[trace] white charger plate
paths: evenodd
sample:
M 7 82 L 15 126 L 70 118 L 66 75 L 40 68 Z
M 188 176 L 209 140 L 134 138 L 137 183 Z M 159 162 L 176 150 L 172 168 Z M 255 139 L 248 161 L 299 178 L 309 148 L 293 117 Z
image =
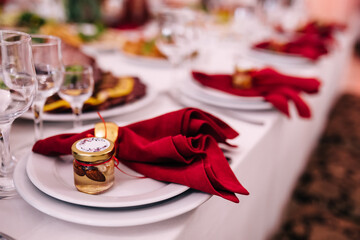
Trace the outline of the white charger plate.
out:
M 189 190 L 173 198 L 154 204 L 141 207 L 127 208 L 98 208 L 81 206 L 58 200 L 47 195 L 35 187 L 27 176 L 26 171 L 27 159 L 22 159 L 17 165 L 14 174 L 14 180 L 17 191 L 24 200 L 32 206 L 42 212 L 56 218 L 71 222 L 85 225 L 109 227 L 121 227 L 141 225 L 152 223 L 164 220 L 183 214 L 196 208 L 209 199 L 211 195 L 193 190 Z
M 233 96 L 230 94 L 222 93 L 210 94 L 208 89 L 204 87 L 199 86 L 194 88 L 194 84 L 193 80 L 186 80 L 178 85 L 179 92 L 184 95 L 194 100 L 211 105 L 218 107 L 234 109 L 241 110 L 266 110 L 273 109 L 273 107 L 270 103 L 263 100 L 263 98 L 253 98 L 255 99 L 250 98 L 237 96 Z
M 147 84 L 147 91 L 145 96 L 133 102 L 122 105 L 108 109 L 100 111 L 103 118 L 116 116 L 129 113 L 137 110 L 148 105 L 156 98 L 157 94 L 156 90 L 151 87 Z M 44 121 L 74 121 L 74 116 L 70 113 L 44 113 L 42 117 Z M 100 118 L 95 110 L 91 112 L 86 112 L 81 114 L 81 120 L 92 120 Z M 26 111 L 21 117 L 21 118 L 33 120 L 33 113 L 30 111 Z
M 80 192 L 75 189 L 73 171 L 72 158 L 70 155 L 70 162 L 56 157 L 50 157 L 30 152 L 26 168 L 28 177 L 35 186 L 40 190 L 50 196 L 63 201 L 71 203 L 85 206 L 109 208 L 120 207 L 131 207 L 149 204 L 165 200 L 171 198 L 184 192 L 190 188 L 183 185 L 172 183 L 167 183 L 154 180 L 150 178 L 137 178 L 126 175 L 115 169 L 115 181 L 114 186 L 104 193 L 97 195 L 91 195 Z M 120 163 L 119 165 L 120 169 L 133 176 L 138 176 L 138 174 Z
M 264 98 L 260 96 L 252 96 L 246 97 L 233 95 L 219 90 L 204 86 L 194 80 L 190 78 L 185 80 L 184 84 L 188 86 L 187 87 L 191 88 L 195 91 L 200 92 L 205 95 L 206 95 L 211 98 L 212 97 L 225 101 L 239 101 L 249 103 L 260 103 L 264 102 Z

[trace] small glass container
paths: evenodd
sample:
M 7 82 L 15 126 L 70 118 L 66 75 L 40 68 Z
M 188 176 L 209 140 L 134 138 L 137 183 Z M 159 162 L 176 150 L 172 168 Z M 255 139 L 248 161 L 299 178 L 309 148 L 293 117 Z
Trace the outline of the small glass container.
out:
M 114 161 L 113 157 L 114 151 L 114 143 L 104 138 L 93 137 L 77 140 L 72 146 L 72 153 L 74 157 L 73 165 L 74 173 L 74 182 L 77 189 L 82 192 L 89 194 L 99 194 L 109 189 L 114 184 Z

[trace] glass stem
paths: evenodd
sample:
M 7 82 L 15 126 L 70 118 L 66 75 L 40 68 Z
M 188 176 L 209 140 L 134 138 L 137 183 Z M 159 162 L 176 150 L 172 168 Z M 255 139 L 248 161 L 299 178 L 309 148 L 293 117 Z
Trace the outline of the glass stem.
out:
M 82 105 L 77 105 L 79 106 L 73 106 L 72 109 L 74 117 L 74 125 L 73 123 L 74 128 L 77 128 L 82 126 L 82 122 L 80 117 L 82 112 Z
M 0 175 L 3 176 L 11 175 L 15 165 L 15 163 L 12 159 L 10 149 L 9 138 L 12 121 L 4 124 L 0 124 L 0 171 Z
M 172 67 L 172 78 L 173 78 L 171 82 L 177 82 L 179 79 L 179 72 L 182 59 L 179 57 L 173 57 L 170 62 Z
M 33 108 L 32 106 L 34 117 L 34 121 L 35 137 L 35 141 L 36 141 L 40 140 L 43 136 L 43 122 L 42 118 L 44 105 L 45 104 L 45 100 L 38 100 L 33 103 Z

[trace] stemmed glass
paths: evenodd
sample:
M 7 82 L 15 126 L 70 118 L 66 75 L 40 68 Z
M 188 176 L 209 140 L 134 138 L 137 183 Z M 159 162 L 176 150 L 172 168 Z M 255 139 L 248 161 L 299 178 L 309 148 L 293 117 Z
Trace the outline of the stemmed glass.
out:
M 11 156 L 9 141 L 9 135 L 12 122 L 18 117 L 29 109 L 36 93 L 37 84 L 34 66 L 32 56 L 31 43 L 31 39 L 30 35 L 21 32 L 6 30 L 0 30 L 0 38 L 1 54 L 0 59 L 1 63 L 0 68 L 0 197 L 9 197 L 16 193 L 13 181 L 13 173 L 16 162 L 15 158 Z
M 62 77 L 61 73 L 63 67 L 62 63 L 61 48 L 61 42 L 60 38 L 52 36 L 44 35 L 31 35 L 32 41 L 32 46 L 33 56 L 35 67 L 36 75 L 38 83 L 38 91 L 33 104 L 32 109 L 34 114 L 35 136 L 35 140 L 38 140 L 42 138 L 43 130 L 43 122 L 42 118 L 44 105 L 47 98 L 51 96 L 58 91 L 61 83 Z
M 175 71 L 177 66 L 187 57 L 196 51 L 197 48 L 200 31 L 196 24 L 196 20 L 194 14 L 190 10 L 180 9 L 182 10 L 166 9 L 159 13 L 158 24 L 159 22 L 159 34 L 156 40 L 156 44 L 160 51 L 167 56 L 169 60 Z
M 65 71 L 63 72 L 63 76 L 62 83 L 59 90 L 58 95 L 64 100 L 70 103 L 73 112 L 74 118 L 74 128 L 80 127 L 82 124 L 81 119 L 81 115 L 84 102 L 93 94 L 94 85 L 93 70 L 91 66 L 74 65 L 65 66 Z
M 284 37 L 286 34 L 294 32 L 298 26 L 305 22 L 307 18 L 307 14 L 304 2 L 303 0 L 259 0 L 259 7 L 261 11 L 263 20 L 264 20 L 266 25 L 267 25 L 272 29 L 273 33 L 276 37 Z
M 246 53 L 250 49 L 253 42 L 254 42 L 261 37 L 259 36 L 263 36 L 267 33 L 264 33 L 264 29 L 261 28 L 261 24 L 259 20 L 257 15 L 256 10 L 253 6 L 247 5 L 240 5 L 235 7 L 234 14 L 232 24 L 232 30 L 236 35 L 239 45 L 239 52 Z

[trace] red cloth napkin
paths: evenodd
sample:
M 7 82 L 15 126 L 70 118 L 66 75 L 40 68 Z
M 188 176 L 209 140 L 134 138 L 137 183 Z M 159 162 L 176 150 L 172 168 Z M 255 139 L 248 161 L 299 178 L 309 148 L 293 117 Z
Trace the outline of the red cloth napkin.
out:
M 187 108 L 154 118 L 119 128 L 119 135 L 115 144 L 117 148 L 117 158 L 124 164 L 136 171 L 146 176 L 157 180 L 182 184 L 201 191 L 217 195 L 234 202 L 240 202 L 234 193 L 249 195 L 247 190 L 240 184 L 231 169 L 218 143 L 226 143 L 226 139 L 234 139 L 239 134 L 220 119 L 198 109 Z M 71 145 L 77 140 L 94 133 L 93 129 L 77 134 L 61 134 L 43 140 L 37 141 L 33 147 L 33 151 L 40 154 L 54 156 L 58 155 L 71 154 Z
M 283 113 L 289 116 L 288 100 L 292 100 L 294 102 L 300 116 L 304 118 L 311 118 L 311 112 L 309 107 L 299 95 L 300 92 L 304 92 L 312 94 L 318 92 L 321 83 L 316 78 L 303 78 L 290 76 L 282 74 L 270 68 L 265 68 L 260 70 L 254 70 L 249 72 L 252 79 L 252 89 L 242 89 L 234 88 L 232 82 L 232 75 L 221 74 L 209 75 L 204 73 L 196 72 L 192 73 L 194 79 L 203 85 L 209 87 L 235 95 L 242 96 L 262 96 L 275 107 Z
M 308 23 L 296 31 L 299 33 L 310 35 L 317 35 L 322 39 L 330 41 L 333 41 L 334 36 L 333 36 L 336 31 L 341 31 L 347 28 L 345 27 L 347 26 L 335 23 L 328 23 L 328 24 L 317 22 L 319 21 L 313 21 Z
M 282 53 L 298 55 L 309 59 L 314 61 L 318 59 L 329 52 L 328 47 L 327 41 L 323 39 L 319 36 L 314 34 L 305 34 L 296 37 L 288 42 L 284 43 L 279 43 L 273 40 L 264 41 L 254 45 L 253 48 L 258 49 L 263 49 Z

